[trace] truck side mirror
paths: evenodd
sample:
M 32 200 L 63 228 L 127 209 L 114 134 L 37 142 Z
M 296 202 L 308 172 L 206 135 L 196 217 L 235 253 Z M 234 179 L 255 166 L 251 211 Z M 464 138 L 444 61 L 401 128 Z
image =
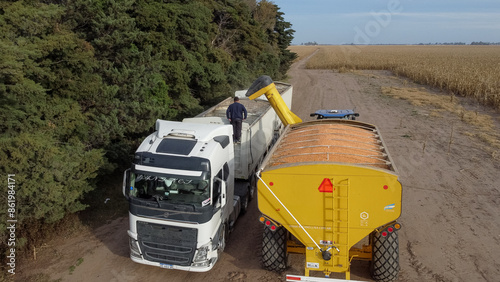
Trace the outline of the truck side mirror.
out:
M 129 198 L 129 194 L 130 190 L 129 185 L 130 187 L 130 175 L 131 169 L 127 169 L 124 173 L 123 181 L 123 185 L 122 190 L 123 188 L 123 194 L 128 201 Z

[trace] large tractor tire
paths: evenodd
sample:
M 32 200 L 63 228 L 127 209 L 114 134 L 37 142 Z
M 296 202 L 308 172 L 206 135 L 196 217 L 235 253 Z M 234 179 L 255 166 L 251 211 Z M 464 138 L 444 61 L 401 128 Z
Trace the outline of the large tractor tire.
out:
M 287 241 L 288 235 L 288 231 L 284 227 L 280 227 L 273 231 L 268 228 L 264 228 L 263 234 L 262 251 L 262 259 L 263 267 L 268 270 L 279 272 L 283 271 L 287 268 L 288 264 Z
M 397 279 L 400 268 L 399 261 L 399 249 L 398 232 L 389 232 L 387 236 L 383 237 L 379 232 L 374 232 L 370 235 L 372 242 L 372 259 L 370 267 L 370 273 L 373 279 L 380 282 L 393 281 Z

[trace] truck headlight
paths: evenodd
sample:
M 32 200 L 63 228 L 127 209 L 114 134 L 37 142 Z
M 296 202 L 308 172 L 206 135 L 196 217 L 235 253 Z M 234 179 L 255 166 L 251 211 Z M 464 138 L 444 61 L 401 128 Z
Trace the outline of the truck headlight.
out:
M 130 252 L 131 257 L 133 257 L 137 258 L 142 259 L 138 245 L 138 241 L 130 237 L 129 238 L 129 242 L 130 248 L 131 254 Z
M 211 249 L 212 244 L 211 242 L 209 243 L 204 245 L 199 248 L 198 249 L 193 260 L 193 265 L 196 266 L 208 266 L 209 264 L 208 258 L 208 254 Z

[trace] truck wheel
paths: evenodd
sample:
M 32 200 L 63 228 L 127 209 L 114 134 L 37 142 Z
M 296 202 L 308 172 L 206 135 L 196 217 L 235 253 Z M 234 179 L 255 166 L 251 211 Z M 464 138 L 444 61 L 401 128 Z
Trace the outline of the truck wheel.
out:
M 249 201 L 249 192 L 247 192 L 247 193 L 242 200 L 241 207 L 240 215 L 241 213 L 242 215 L 246 213 L 248 209 Z
M 268 228 L 264 228 L 263 234 L 262 251 L 262 259 L 263 267 L 268 270 L 280 272 L 286 269 L 288 261 L 287 244 L 288 231 L 284 227 L 280 227 L 273 231 Z
M 372 248 L 372 259 L 370 267 L 370 274 L 375 281 L 392 281 L 396 280 L 400 269 L 399 260 L 399 251 L 398 232 L 389 232 L 387 237 L 383 237 L 379 232 L 374 232 L 371 234 Z
M 317 119 L 323 119 L 325 117 L 321 115 L 319 115 L 318 114 Z
M 258 179 L 254 172 L 253 174 L 252 172 L 252 176 L 250 178 L 249 195 L 249 199 L 250 201 L 254 199 L 255 195 L 255 191 L 257 186 Z
M 218 255 L 220 258 L 221 253 L 224 251 L 228 234 L 227 229 L 227 224 L 223 224 L 222 228 L 221 226 L 221 231 L 220 231 L 218 244 L 217 249 Z

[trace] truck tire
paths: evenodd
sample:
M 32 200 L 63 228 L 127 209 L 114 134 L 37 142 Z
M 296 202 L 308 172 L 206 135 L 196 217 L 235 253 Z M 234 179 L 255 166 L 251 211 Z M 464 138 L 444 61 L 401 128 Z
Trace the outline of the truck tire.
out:
M 400 268 L 399 261 L 399 249 L 398 232 L 389 232 L 387 237 L 383 237 L 379 232 L 374 232 L 371 234 L 372 248 L 372 260 L 370 266 L 370 274 L 375 281 L 393 281 L 397 279 Z
M 249 197 L 250 185 L 249 181 L 235 181 L 235 187 L 234 194 L 238 196 L 239 198 L 239 209 L 236 211 L 238 215 L 246 213 L 248 208 L 249 202 Z
M 250 183 L 249 190 L 249 201 L 253 200 L 255 197 L 255 193 L 257 185 L 258 179 L 255 173 L 252 173 L 252 175 L 249 180 L 249 185 Z
M 245 214 L 248 210 L 249 201 L 250 199 L 249 192 L 247 192 L 247 194 L 243 197 L 242 198 L 241 209 L 240 213 L 241 215 Z
M 288 231 L 283 227 L 279 227 L 274 231 L 272 231 L 268 228 L 264 228 L 263 234 L 262 251 L 262 259 L 263 267 L 268 270 L 279 272 L 283 271 L 287 268 L 288 264 L 287 239 L 288 235 Z
M 223 223 L 221 229 L 219 233 L 219 236 L 217 245 L 217 249 L 218 257 L 220 257 L 220 256 L 224 250 L 226 245 L 228 233 L 227 224 L 225 223 Z

